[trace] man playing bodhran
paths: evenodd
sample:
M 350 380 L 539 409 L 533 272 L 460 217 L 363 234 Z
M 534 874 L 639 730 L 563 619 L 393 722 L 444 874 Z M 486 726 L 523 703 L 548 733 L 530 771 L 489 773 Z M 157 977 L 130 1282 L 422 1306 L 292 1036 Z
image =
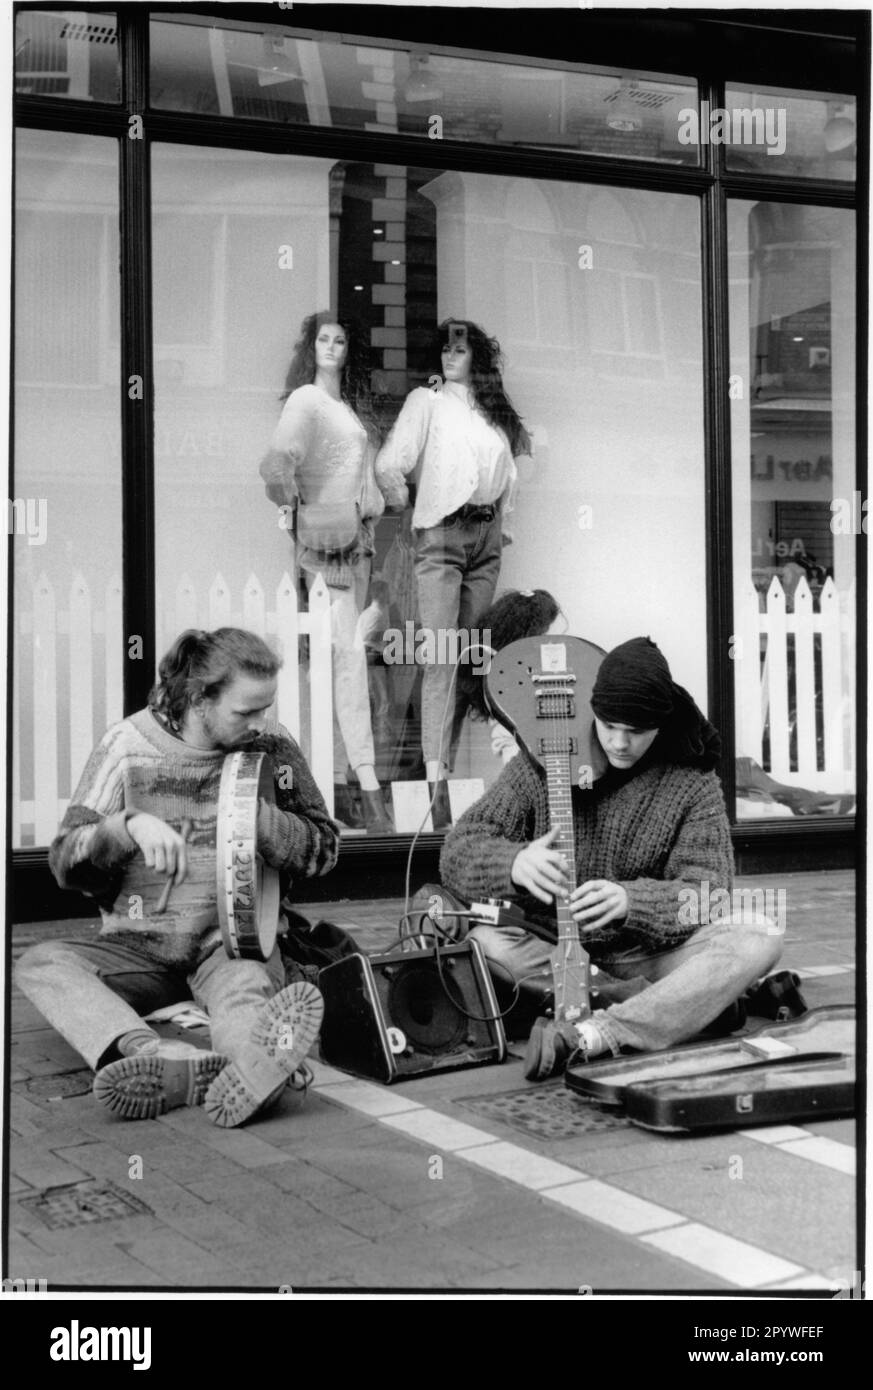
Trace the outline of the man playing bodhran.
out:
M 257 810 L 257 853 L 278 874 L 283 897 L 293 880 L 327 873 L 337 861 L 338 834 L 298 745 L 283 729 L 268 735 L 264 722 L 275 695 L 280 661 L 260 637 L 230 626 L 211 632 L 185 631 L 163 658 L 148 707 L 112 726 L 91 755 L 50 852 L 50 866 L 60 885 L 95 897 L 104 923 L 95 942 L 53 940 L 30 947 L 17 966 L 16 983 L 44 1016 L 95 1070 L 94 1096 L 121 1118 L 152 1118 L 177 1105 L 203 1105 L 212 1122 L 225 1128 L 240 1125 L 278 1100 L 290 1079 L 305 1079 L 304 1059 L 318 1035 L 323 1011 L 321 993 L 308 981 L 287 986 L 278 947 L 267 961 L 229 958 L 222 943 L 217 903 L 216 826 L 222 769 L 228 753 L 241 749 L 265 753 L 271 763 L 275 802 L 261 796 Z M 191 996 L 209 1015 L 213 1051 L 160 1038 L 142 1016 Z

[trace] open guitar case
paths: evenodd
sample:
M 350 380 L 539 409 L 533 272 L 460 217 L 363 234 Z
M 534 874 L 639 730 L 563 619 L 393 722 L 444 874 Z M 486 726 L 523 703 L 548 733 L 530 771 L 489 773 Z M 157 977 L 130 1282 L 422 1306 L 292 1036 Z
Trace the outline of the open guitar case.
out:
M 587 1064 L 571 1065 L 565 1075 L 565 1083 L 580 1099 L 623 1112 L 633 1123 L 661 1133 L 677 1133 L 850 1116 L 856 1112 L 855 1006 L 840 1004 L 814 1009 L 799 1019 L 763 1027 L 755 1033 L 680 1046 L 663 1052 L 601 1058 Z

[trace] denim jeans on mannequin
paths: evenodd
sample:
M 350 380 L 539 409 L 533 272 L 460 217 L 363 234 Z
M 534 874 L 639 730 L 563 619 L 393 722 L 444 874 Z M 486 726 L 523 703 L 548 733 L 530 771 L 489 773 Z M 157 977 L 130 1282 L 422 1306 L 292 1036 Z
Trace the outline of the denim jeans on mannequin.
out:
M 450 635 L 459 631 L 469 633 L 493 601 L 500 570 L 502 546 L 502 524 L 499 506 L 492 521 L 454 520 L 414 531 L 418 607 L 420 627 L 431 635 L 439 657 L 441 642 L 450 653 L 453 645 Z M 436 660 L 424 666 L 422 684 L 422 748 L 425 762 L 439 759 L 451 768 L 460 728 L 455 718 L 455 702 L 452 697 L 447 704 L 454 668 L 453 663 Z M 483 655 L 473 653 L 472 664 L 483 665 Z
M 340 589 L 327 585 L 330 600 L 334 707 L 334 781 L 344 781 L 342 774 L 347 762 L 354 769 L 375 763 L 371 716 L 366 649 L 357 632 L 357 624 L 366 602 L 370 573 L 371 561 L 369 556 L 362 556 L 349 567 L 352 578 L 349 589 Z M 308 592 L 316 578 L 316 571 L 303 570 Z

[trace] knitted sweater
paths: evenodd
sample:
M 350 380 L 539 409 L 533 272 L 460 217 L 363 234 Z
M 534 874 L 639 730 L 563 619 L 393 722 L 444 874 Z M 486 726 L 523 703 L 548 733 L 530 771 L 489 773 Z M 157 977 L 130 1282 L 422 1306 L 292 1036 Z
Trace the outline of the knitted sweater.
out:
M 49 854 L 51 869 L 60 885 L 95 897 L 104 920 L 101 933 L 137 950 L 153 961 L 189 971 L 220 945 L 216 883 L 216 829 L 218 792 L 226 751 L 195 748 L 170 734 L 147 708 L 112 726 L 92 753 Z M 260 800 L 257 829 L 258 851 L 266 863 L 279 871 L 283 896 L 294 879 L 327 873 L 337 861 L 338 835 L 298 745 L 282 728 L 277 735 L 264 734 L 249 747 L 269 753 L 272 760 L 276 805 Z M 149 812 L 179 831 L 185 818 L 193 824 L 188 839 L 186 879 L 172 889 L 166 911 L 159 916 L 153 914 L 167 877 L 147 867 L 142 853 L 127 831 L 127 821 L 138 812 Z
M 589 790 L 572 790 L 575 838 L 575 884 L 599 878 L 622 884 L 628 895 L 627 919 L 584 933 L 584 944 L 595 961 L 607 965 L 625 951 L 651 951 L 678 946 L 694 932 L 679 891 L 691 889 L 702 896 L 705 881 L 711 891 L 732 888 L 733 854 L 723 796 L 716 774 L 691 767 L 654 763 L 630 775 L 609 773 Z M 511 882 L 511 866 L 521 847 L 549 831 L 546 775 L 523 755 L 511 760 L 498 779 L 447 835 L 440 859 L 441 878 L 449 890 L 469 901 L 490 897 L 517 899 L 530 917 L 555 929 L 555 912 Z

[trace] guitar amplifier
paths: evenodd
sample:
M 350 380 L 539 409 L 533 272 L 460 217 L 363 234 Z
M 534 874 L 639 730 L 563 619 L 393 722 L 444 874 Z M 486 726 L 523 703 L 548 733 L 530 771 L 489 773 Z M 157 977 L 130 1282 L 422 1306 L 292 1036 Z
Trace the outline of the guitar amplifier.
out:
M 479 945 L 472 940 L 439 948 L 439 956 L 432 948 L 366 957 L 358 952 L 320 970 L 318 983 L 326 1004 L 321 1034 L 321 1056 L 325 1062 L 351 1074 L 385 1083 L 448 1070 L 503 1062 L 506 1054 L 505 1036 L 490 976 Z

